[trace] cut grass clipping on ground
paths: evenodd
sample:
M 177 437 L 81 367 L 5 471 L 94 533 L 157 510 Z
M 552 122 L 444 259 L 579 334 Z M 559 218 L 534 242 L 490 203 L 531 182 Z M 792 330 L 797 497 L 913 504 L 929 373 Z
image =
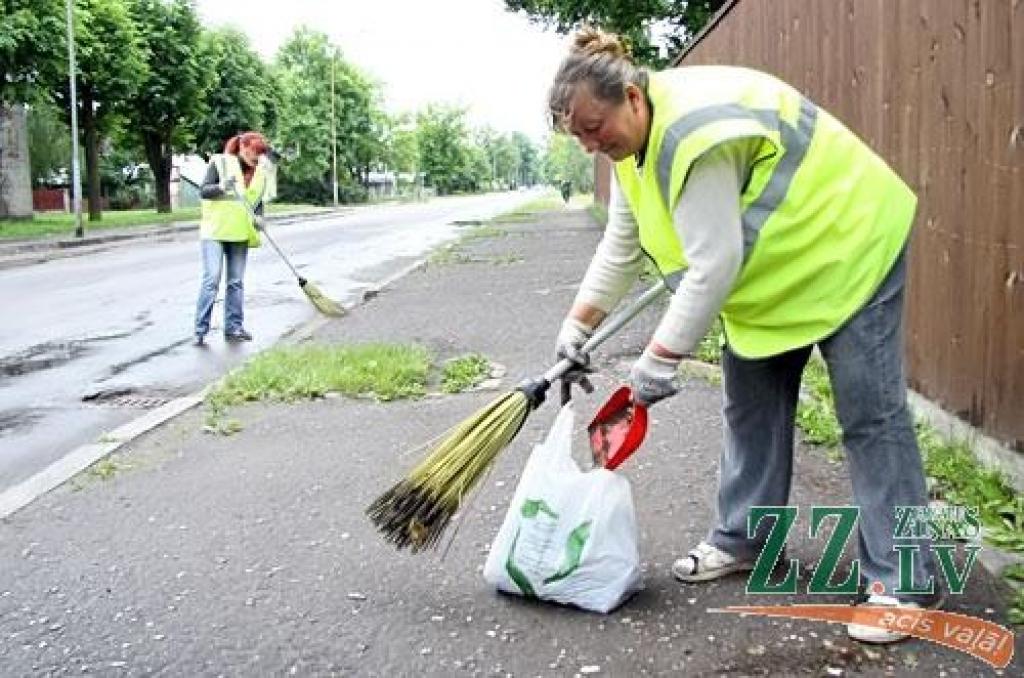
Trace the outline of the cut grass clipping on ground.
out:
M 450 360 L 444 364 L 441 386 L 442 390 L 447 393 L 456 393 L 464 391 L 475 386 L 488 377 L 490 370 L 490 362 L 480 354 L 475 353 Z
M 225 406 L 249 401 L 274 400 L 290 402 L 298 399 L 322 397 L 328 393 L 337 393 L 350 396 L 368 396 L 383 401 L 419 396 L 424 393 L 431 358 L 424 347 L 381 343 L 350 346 L 301 345 L 275 348 L 260 354 L 241 368 L 229 374 L 208 398 L 212 406 Z

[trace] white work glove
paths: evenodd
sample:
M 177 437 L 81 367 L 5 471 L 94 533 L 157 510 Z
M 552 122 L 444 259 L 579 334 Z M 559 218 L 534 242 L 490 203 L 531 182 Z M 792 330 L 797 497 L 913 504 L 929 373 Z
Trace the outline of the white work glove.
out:
M 645 406 L 650 406 L 661 400 L 675 395 L 679 391 L 676 379 L 680 359 L 667 358 L 656 355 L 648 347 L 631 369 L 629 379 L 635 402 Z
M 236 193 L 237 183 L 235 177 L 229 177 L 224 183 L 223 189 L 226 194 L 233 195 Z
M 581 347 L 588 341 L 593 334 L 593 330 L 571 316 L 567 316 L 563 322 L 556 341 L 556 355 L 559 360 L 568 359 L 585 370 L 589 365 L 589 355 L 580 352 Z

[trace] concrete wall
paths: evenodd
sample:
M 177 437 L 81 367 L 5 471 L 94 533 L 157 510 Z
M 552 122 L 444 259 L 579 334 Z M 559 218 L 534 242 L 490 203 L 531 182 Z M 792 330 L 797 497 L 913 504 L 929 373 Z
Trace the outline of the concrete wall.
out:
M 31 218 L 32 212 L 31 172 L 30 167 L 26 112 L 23 106 L 17 105 L 11 107 L 0 104 L 0 217 Z

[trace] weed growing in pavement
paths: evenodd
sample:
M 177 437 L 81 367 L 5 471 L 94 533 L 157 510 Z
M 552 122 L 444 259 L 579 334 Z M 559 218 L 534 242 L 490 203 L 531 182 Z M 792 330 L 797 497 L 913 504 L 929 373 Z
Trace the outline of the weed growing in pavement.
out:
M 700 342 L 694 354 L 696 359 L 702 362 L 709 363 L 717 365 L 721 363 L 722 348 L 724 344 L 724 333 L 720 319 L 716 319 L 704 337 Z
M 112 459 L 106 458 L 95 463 L 88 468 L 88 473 L 91 478 L 102 480 L 108 480 L 112 478 L 121 470 L 127 467 L 118 463 Z
M 475 386 L 488 377 L 490 370 L 490 362 L 480 354 L 473 353 L 468 355 L 453 359 L 446 362 L 443 369 L 441 385 L 442 390 L 447 393 L 456 393 L 464 391 Z
M 438 249 L 430 256 L 429 263 L 435 265 L 447 265 L 467 263 L 474 261 L 471 255 L 461 250 L 457 244 L 452 244 Z
M 836 415 L 831 386 L 824 362 L 814 356 L 809 360 L 802 376 L 801 389 L 802 396 L 797 407 L 796 424 L 802 430 L 806 441 L 826 448 L 829 459 L 835 462 L 841 460 L 842 456 L 841 442 L 842 434 Z
M 488 262 L 497 265 L 509 265 L 522 262 L 524 259 L 522 256 L 514 254 L 506 254 L 502 255 L 496 255 L 487 259 Z
M 481 225 L 474 228 L 461 236 L 460 242 L 465 242 L 480 239 L 504 237 L 508 235 L 508 231 L 491 225 Z

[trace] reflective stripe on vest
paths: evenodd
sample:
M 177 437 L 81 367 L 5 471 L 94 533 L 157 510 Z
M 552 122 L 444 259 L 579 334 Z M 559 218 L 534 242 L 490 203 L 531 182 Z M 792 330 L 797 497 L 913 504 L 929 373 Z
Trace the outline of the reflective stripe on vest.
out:
M 663 199 L 669 205 L 672 166 L 677 149 L 684 139 L 704 125 L 726 119 L 753 119 L 770 128 L 779 129 L 786 153 L 776 166 L 773 173 L 761 194 L 744 212 L 742 217 L 744 252 L 744 261 L 748 258 L 762 227 L 784 199 L 795 174 L 807 152 L 813 137 L 818 108 L 806 98 L 801 98 L 799 119 L 795 127 L 780 117 L 777 110 L 748 109 L 736 104 L 710 106 L 687 113 L 669 126 L 666 130 L 657 162 L 657 177 Z M 681 279 L 682 272 L 669 277 Z

